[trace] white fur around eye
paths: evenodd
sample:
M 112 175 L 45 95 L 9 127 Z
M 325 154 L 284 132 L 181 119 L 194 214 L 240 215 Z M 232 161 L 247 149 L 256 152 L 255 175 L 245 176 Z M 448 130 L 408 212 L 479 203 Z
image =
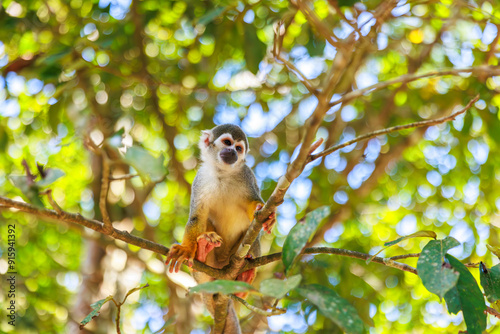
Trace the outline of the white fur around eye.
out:
M 216 143 L 221 143 L 219 144 L 223 147 L 228 146 L 223 142 L 226 140 L 228 140 L 232 143 L 229 146 L 231 146 L 234 142 L 234 140 L 231 134 L 224 134 L 217 138 Z

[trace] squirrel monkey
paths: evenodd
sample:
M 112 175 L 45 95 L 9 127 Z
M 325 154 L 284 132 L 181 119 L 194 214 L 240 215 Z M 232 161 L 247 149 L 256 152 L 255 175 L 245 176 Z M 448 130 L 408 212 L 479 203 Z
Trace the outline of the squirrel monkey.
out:
M 203 131 L 199 143 L 202 163 L 192 184 L 192 189 L 189 218 L 181 245 L 173 245 L 167 257 L 166 264 L 171 263 L 169 272 L 178 272 L 182 263 L 186 260 L 191 267 L 194 258 L 216 268 L 221 268 L 229 263 L 230 256 L 235 253 L 251 222 L 255 211 L 260 209 L 264 203 L 261 197 L 254 174 L 245 163 L 247 153 L 249 149 L 247 137 L 239 126 L 230 124 L 223 124 L 208 130 Z M 264 230 L 269 234 L 275 222 L 274 212 L 264 223 Z M 255 257 L 260 255 L 260 242 L 258 238 L 251 248 L 250 254 Z M 253 278 L 244 281 L 253 281 Z
M 202 132 L 199 144 L 202 162 L 192 185 L 189 219 L 185 231 L 182 244 L 173 246 L 167 256 L 166 265 L 170 264 L 169 272 L 178 272 L 183 262 L 187 260 L 190 267 L 194 258 L 216 268 L 221 268 L 229 263 L 231 256 L 235 253 L 243 238 L 253 218 L 254 212 L 262 208 L 263 202 L 254 174 L 245 163 L 246 157 L 249 150 L 247 137 L 240 127 L 230 124 L 224 124 Z M 234 308 L 230 307 L 224 333 L 237 333 L 239 328 Z M 250 283 L 255 279 L 255 268 L 239 274 L 237 280 Z M 260 238 L 257 238 L 250 250 L 249 257 L 260 257 Z M 276 220 L 273 212 L 265 222 L 263 227 L 266 232 L 270 232 Z M 202 272 L 194 272 L 195 278 L 200 284 L 214 279 Z M 204 294 L 204 301 L 213 314 L 213 303 L 212 296 Z M 241 298 L 246 294 L 238 294 Z

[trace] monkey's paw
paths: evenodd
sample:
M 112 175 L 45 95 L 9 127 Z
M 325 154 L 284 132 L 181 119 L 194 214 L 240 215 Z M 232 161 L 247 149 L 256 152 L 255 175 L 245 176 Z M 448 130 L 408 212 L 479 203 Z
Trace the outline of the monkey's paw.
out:
M 206 232 L 201 234 L 197 239 L 198 246 L 196 256 L 197 261 L 205 262 L 208 255 L 215 247 L 220 247 L 222 243 L 222 239 L 217 233 L 213 232 Z
M 167 256 L 166 265 L 170 264 L 169 272 L 171 273 L 175 270 L 176 274 L 178 272 L 183 262 L 187 260 L 190 267 L 192 266 L 193 261 L 196 251 L 196 247 L 190 247 L 176 244 L 172 246 Z
M 276 212 L 272 212 L 263 224 L 263 228 L 266 233 L 270 234 L 274 225 L 276 222 Z M 263 206 L 262 204 L 258 204 L 256 208 L 256 211 L 260 210 L 264 207 Z

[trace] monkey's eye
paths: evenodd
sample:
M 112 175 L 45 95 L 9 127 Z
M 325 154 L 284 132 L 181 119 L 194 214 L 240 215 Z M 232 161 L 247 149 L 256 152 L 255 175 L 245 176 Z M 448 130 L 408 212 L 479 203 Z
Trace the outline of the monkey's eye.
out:
M 243 152 L 241 151 L 243 150 L 241 146 L 236 146 L 236 150 L 239 152 Z
M 227 139 L 223 140 L 223 143 L 228 146 L 232 145 L 231 144 L 231 141 Z

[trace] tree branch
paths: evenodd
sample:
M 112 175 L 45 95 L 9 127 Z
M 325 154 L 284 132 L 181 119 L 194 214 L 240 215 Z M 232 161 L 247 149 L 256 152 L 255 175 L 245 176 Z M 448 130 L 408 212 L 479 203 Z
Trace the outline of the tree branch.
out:
M 312 161 L 324 156 L 328 155 L 338 150 L 363 140 L 370 139 L 382 135 L 407 129 L 434 125 L 443 123 L 454 119 L 459 115 L 470 109 L 473 103 L 477 102 L 480 96 L 478 94 L 476 97 L 469 101 L 469 103 L 462 109 L 448 116 L 442 117 L 437 119 L 414 122 L 409 124 L 404 125 L 400 125 L 392 127 L 371 132 L 367 134 L 362 135 L 353 139 L 337 145 L 332 146 L 319 153 L 311 155 L 309 159 Z
M 280 61 L 293 73 L 298 77 L 300 81 L 307 89 L 311 94 L 315 95 L 318 93 L 311 83 L 301 71 L 291 62 L 284 58 L 281 54 L 281 53 L 276 54 L 276 59 Z
M 415 257 L 419 257 L 420 255 L 420 253 L 408 253 L 410 254 L 406 254 L 395 256 L 390 257 L 387 259 L 392 260 L 397 260 L 409 258 Z
M 111 237 L 153 252 L 163 255 L 168 254 L 169 248 L 146 239 L 141 238 L 130 234 L 129 232 L 116 229 L 117 228 L 106 229 L 103 222 L 93 219 L 86 218 L 79 214 L 70 213 L 65 211 L 59 212 L 43 208 L 39 208 L 27 203 L 12 200 L 6 197 L 0 196 L 0 208 L 3 207 L 11 208 L 38 216 L 51 219 L 62 222 L 78 224 Z M 201 271 L 213 277 L 222 279 L 226 277 L 225 273 L 219 269 L 213 268 L 201 262 L 194 260 L 193 269 Z
M 499 312 L 496 310 L 488 306 L 487 305 L 486 311 L 485 309 L 484 313 L 492 315 L 499 319 L 500 319 L 500 312 Z
M 226 319 L 228 315 L 229 297 L 226 295 L 218 293 L 214 295 L 213 300 L 214 298 L 214 325 L 213 334 L 222 334 L 224 330 L 226 323 Z
M 261 315 L 268 316 L 278 315 L 286 313 L 286 309 L 283 309 L 275 308 L 271 311 L 267 311 L 252 305 L 243 299 L 232 294 L 228 295 L 235 301 L 238 301 L 250 310 L 256 313 Z
M 309 254 L 331 254 L 365 260 L 372 258 L 370 262 L 373 262 L 401 270 L 417 274 L 417 270 L 413 267 L 402 263 L 397 262 L 390 258 L 372 257 L 372 255 L 350 250 L 336 248 L 322 247 L 313 247 L 304 249 L 302 255 Z M 282 254 L 281 252 L 260 257 L 250 261 L 242 270 L 245 271 L 257 267 L 262 266 L 269 263 L 281 260 Z
M 111 221 L 107 211 L 107 200 L 109 188 L 110 164 L 109 158 L 107 154 L 103 148 L 99 151 L 102 161 L 102 171 L 101 188 L 99 202 L 99 207 L 104 224 L 106 228 L 112 227 Z
M 136 174 L 124 174 L 126 175 L 112 176 L 108 179 L 111 181 L 122 180 L 126 180 L 131 179 L 140 175 Z M 156 186 L 156 183 L 155 184 Z
M 458 75 L 461 73 L 480 73 L 489 72 L 490 75 L 500 75 L 500 68 L 496 66 L 479 66 L 475 67 L 458 69 L 445 69 L 433 71 L 423 74 L 407 74 L 391 80 L 380 82 L 365 88 L 356 90 L 346 94 L 339 99 L 329 104 L 329 108 L 339 104 L 348 102 L 361 96 L 369 92 L 377 91 L 388 87 L 395 84 L 410 82 L 425 78 L 449 75 Z
M 96 231 L 125 242 L 154 252 L 163 255 L 168 254 L 169 248 L 145 239 L 132 235 L 127 232 L 113 228 L 109 231 L 105 229 L 102 222 L 92 219 L 85 218 L 79 214 L 70 213 L 63 211 L 59 213 L 55 211 L 42 208 L 38 208 L 33 205 L 13 200 L 0 196 L 0 205 L 38 216 L 64 222 L 82 225 Z M 312 247 L 304 250 L 303 254 L 331 254 L 367 260 L 371 255 L 354 251 L 336 248 L 320 247 Z M 416 269 L 408 265 L 394 261 L 406 257 L 415 256 L 418 254 L 408 254 L 389 258 L 374 257 L 371 261 L 380 264 L 412 273 L 417 274 Z M 194 259 L 193 269 L 203 272 L 215 278 L 224 279 L 228 277 L 233 272 L 227 270 L 232 268 L 216 269 Z M 281 259 L 281 253 L 275 253 L 251 260 L 247 260 L 245 266 L 239 271 L 244 271 L 271 263 Z
M 57 213 L 60 214 L 62 213 L 62 209 L 59 206 L 55 201 L 52 196 L 52 191 L 53 190 L 49 189 L 42 193 L 41 194 L 47 195 L 47 198 L 50 204 Z
M 319 35 L 325 39 L 333 46 L 338 47 L 339 45 L 339 41 L 335 39 L 332 33 L 328 27 L 326 27 L 316 15 L 315 12 L 308 7 L 309 4 L 302 3 L 302 0 L 297 0 L 295 5 L 304 15 L 309 21 L 311 26 L 315 28 Z

